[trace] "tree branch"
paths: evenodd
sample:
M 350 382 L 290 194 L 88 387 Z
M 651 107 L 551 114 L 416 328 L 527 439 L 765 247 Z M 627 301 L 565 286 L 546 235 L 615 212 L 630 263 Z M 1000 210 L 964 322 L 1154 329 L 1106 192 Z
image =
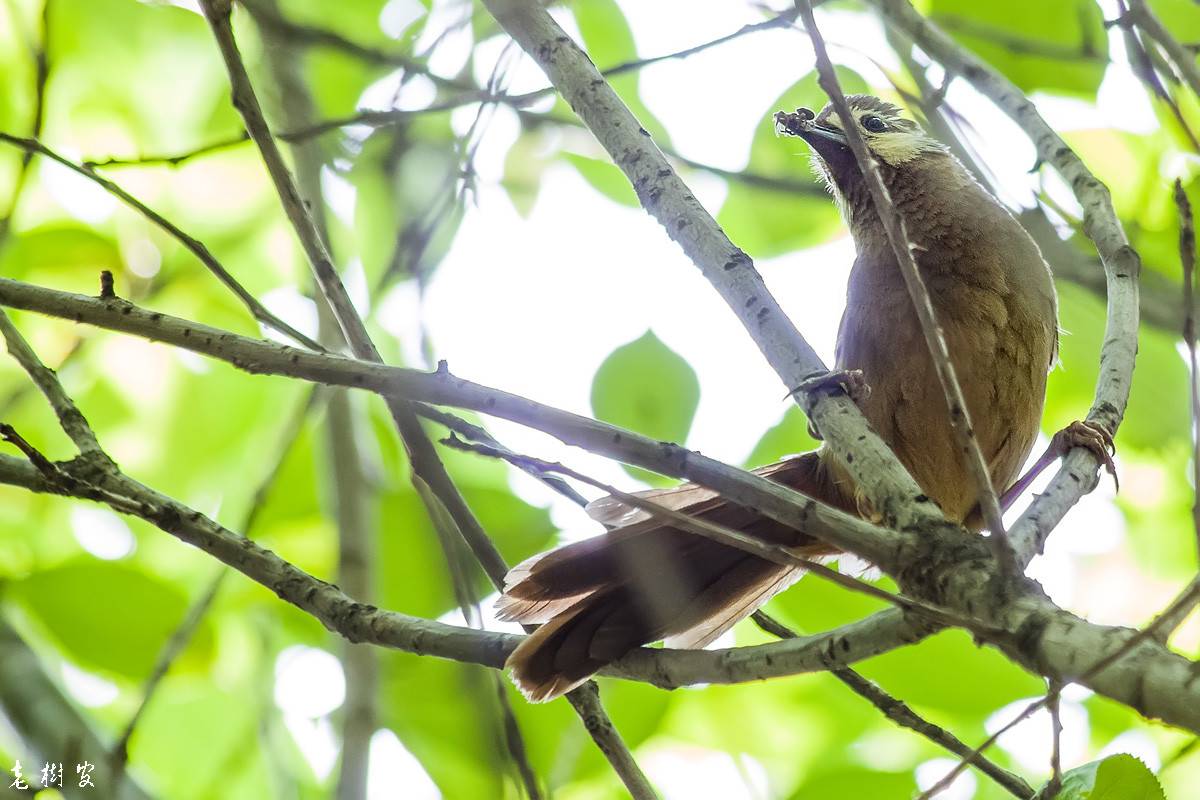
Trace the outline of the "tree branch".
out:
M 921 537 L 907 537 L 836 512 L 786 488 L 680 448 L 455 378 L 445 371 L 428 374 L 291 348 L 136 309 L 120 298 L 99 299 L 53 292 L 0 278 L 0 304 L 80 319 L 85 312 L 95 321 L 219 357 L 251 372 L 271 372 L 403 396 L 407 399 L 466 407 L 539 427 L 567 443 L 677 477 L 699 480 L 730 498 L 865 557 L 887 570 L 908 571 L 900 581 L 921 591 L 921 596 L 980 624 L 971 631 L 1034 673 L 1080 682 L 1149 716 L 1200 732 L 1200 682 L 1190 680 L 1196 665 L 1147 638 L 1096 675 L 1088 671 L 1138 635 L 1130 629 L 1093 625 L 1053 605 L 1031 581 L 1000 579 L 983 540 L 953 527 L 924 529 Z M 70 462 L 58 466 L 88 491 L 69 492 L 139 516 L 229 563 L 354 641 L 371 641 L 405 650 L 499 666 L 515 639 L 475 633 L 357 605 L 335 588 L 322 584 L 259 546 L 221 528 L 203 516 L 118 474 L 96 488 Z M 856 625 L 802 641 L 796 661 L 742 647 L 726 653 L 636 651 L 606 673 L 632 677 L 653 676 L 654 683 L 751 680 L 844 663 L 893 648 L 901 638 L 899 627 L 878 640 L 845 642 L 860 626 L 881 625 L 882 614 Z M 51 483 L 28 466 L 6 482 L 44 489 Z
M 844 124 L 843 133 L 865 180 L 881 222 L 885 230 L 910 296 L 940 385 L 950 411 L 953 434 L 976 489 L 981 515 L 998 553 L 1008 565 L 1015 566 L 1014 555 L 1004 534 L 999 503 L 986 461 L 974 432 L 968 407 L 949 354 L 948 345 L 938 323 L 928 289 L 918 269 L 904 220 L 895 208 L 874 159 L 853 118 L 816 24 L 810 0 L 803 0 L 799 7 L 814 48 L 820 85 L 830 98 Z
M 1038 113 L 1034 105 L 1009 80 L 948 37 L 943 31 L 916 11 L 907 0 L 870 0 L 889 24 L 897 27 L 947 70 L 964 78 L 1008 115 L 1030 136 L 1042 161 L 1054 167 L 1071 188 L 1084 210 L 1083 231 L 1096 245 L 1105 268 L 1108 302 L 1104 345 L 1100 357 L 1100 374 L 1093 405 L 1086 418 L 1114 435 L 1123 417 L 1130 391 L 1137 346 L 1139 258 L 1125 236 L 1107 188 L 1088 170 L 1082 161 Z M 1098 480 L 1099 461 L 1088 449 L 1076 448 L 1064 458 L 1062 467 L 1009 533 L 1020 564 L 1027 563 L 1040 549 L 1045 537 L 1084 493 L 1092 491 Z
M 643 207 L 655 217 L 706 277 L 738 317 L 790 392 L 823 435 L 827 445 L 844 461 L 849 472 L 887 524 L 902 528 L 923 523 L 935 524 L 942 516 L 875 433 L 870 430 L 856 406 L 847 396 L 820 391 L 807 392 L 804 381 L 828 370 L 788 319 L 764 285 L 750 258 L 733 244 L 673 170 L 670 164 L 584 53 L 535 0 L 484 0 L 484 5 L 546 73 L 553 84 L 631 182 Z
M 429 373 L 366 362 L 334 354 L 322 354 L 256 339 L 139 308 L 120 298 L 95 298 L 32 286 L 0 277 L 0 304 L 115 330 L 166 343 L 218 359 L 250 373 L 282 375 L 320 383 L 369 390 L 382 395 L 470 409 L 528 425 L 578 447 L 680 479 L 694 480 L 721 492 L 730 499 L 857 554 L 886 570 L 902 567 L 896 552 L 904 537 L 895 531 L 877 526 L 828 507 L 783 486 L 674 445 L 457 378 L 444 369 Z

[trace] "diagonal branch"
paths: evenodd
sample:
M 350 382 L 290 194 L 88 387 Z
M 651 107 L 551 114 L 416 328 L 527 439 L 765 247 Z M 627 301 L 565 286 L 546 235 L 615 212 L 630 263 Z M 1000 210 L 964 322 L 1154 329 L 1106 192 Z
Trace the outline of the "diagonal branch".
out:
M 222 360 L 250 373 L 283 375 L 321 383 L 369 390 L 388 397 L 467 408 L 527 425 L 598 454 L 684 480 L 693 480 L 721 492 L 729 499 L 857 554 L 888 571 L 904 566 L 897 552 L 906 537 L 897 532 L 836 511 L 782 485 L 726 465 L 690 450 L 457 378 L 443 368 L 430 373 L 357 360 L 333 354 L 321 354 L 253 338 L 139 308 L 120 298 L 96 298 L 46 289 L 0 277 L 0 304 L 86 323 L 159 341 Z M 962 532 L 963 541 L 974 542 L 978 537 Z
M 854 692 L 877 708 L 885 717 L 897 725 L 909 729 L 954 754 L 989 777 L 1016 797 L 1026 800 L 1034 795 L 1034 790 L 1018 776 L 1005 770 L 960 740 L 951 732 L 925 719 L 912 710 L 909 706 L 851 668 L 833 668 L 830 673 Z M 798 636 L 794 631 L 759 610 L 753 616 L 754 621 L 765 631 L 782 639 L 793 639 Z
M 904 220 L 896 210 L 874 160 L 853 118 L 816 24 L 810 0 L 804 0 L 798 6 L 814 47 L 820 85 L 830 98 L 844 124 L 843 132 L 867 185 L 899 266 L 917 315 L 940 384 L 951 413 L 952 427 L 960 451 L 975 485 L 984 522 L 993 535 L 990 540 L 996 545 L 997 553 L 1007 563 L 1015 566 L 1013 554 L 1004 534 L 999 503 L 986 461 L 974 432 L 968 407 L 949 354 L 948 345 L 938 323 L 928 290 L 918 269 Z
M 804 389 L 805 380 L 828 370 L 788 319 L 764 285 L 750 258 L 733 244 L 684 183 L 585 54 L 535 0 L 483 0 L 486 7 L 547 74 L 552 83 L 625 174 L 644 208 L 655 217 L 718 291 L 749 332 L 774 370 L 824 436 L 827 445 L 844 461 L 852 477 L 888 523 L 903 528 L 922 523 L 933 524 L 942 517 L 876 434 L 870 431 L 856 406 L 844 395 Z
M 1094 403 L 1086 418 L 1112 434 L 1120 426 L 1128 400 L 1137 348 L 1139 256 L 1130 245 L 1115 212 L 1110 192 L 1038 113 L 1034 105 L 1006 77 L 962 47 L 912 7 L 909 0 L 869 0 L 889 24 L 903 31 L 926 53 L 952 73 L 960 75 L 1007 114 L 1031 137 L 1041 160 L 1055 168 L 1071 188 L 1084 211 L 1083 231 L 1095 244 L 1105 268 L 1108 300 L 1105 336 Z M 1097 484 L 1099 464 L 1094 454 L 1084 448 L 1076 448 L 1065 458 L 1061 469 L 1012 529 L 1009 537 L 1020 563 L 1027 563 L 1040 549 L 1045 537 L 1077 501 Z
M 212 254 L 204 244 L 131 195 L 116 183 L 101 176 L 88 166 L 75 163 L 35 139 L 14 136 L 0 131 L 0 141 L 31 153 L 39 154 L 94 182 L 143 216 L 178 241 L 202 263 L 210 272 L 246 306 L 256 321 L 309 348 L 322 350 L 318 344 L 273 314 L 236 280 Z

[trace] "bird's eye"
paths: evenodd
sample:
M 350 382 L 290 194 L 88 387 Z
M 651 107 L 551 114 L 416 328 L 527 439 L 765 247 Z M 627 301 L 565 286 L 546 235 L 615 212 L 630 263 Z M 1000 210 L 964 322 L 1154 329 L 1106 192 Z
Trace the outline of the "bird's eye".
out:
M 868 132 L 881 133 L 888 129 L 887 123 L 880 117 L 875 115 L 866 115 L 861 118 L 862 125 Z

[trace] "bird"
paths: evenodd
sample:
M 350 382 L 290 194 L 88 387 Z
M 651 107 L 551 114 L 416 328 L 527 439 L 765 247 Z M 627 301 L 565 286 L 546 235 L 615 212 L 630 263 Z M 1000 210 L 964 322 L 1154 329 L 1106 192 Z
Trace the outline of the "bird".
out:
M 948 520 L 980 530 L 979 491 L 954 440 L 949 408 L 894 252 L 844 131 L 856 126 L 871 153 L 897 212 L 902 216 L 920 273 L 926 283 L 995 491 L 1012 488 L 1039 434 L 1048 374 L 1058 359 L 1057 297 L 1050 269 L 1037 245 L 1012 215 L 942 143 L 929 135 L 896 105 L 870 95 L 849 95 L 846 119 L 829 103 L 817 115 L 807 109 L 776 114 L 776 131 L 801 137 L 810 147 L 813 168 L 825 182 L 853 239 L 856 255 L 848 280 L 846 308 L 838 330 L 834 375 L 856 375 L 854 398 L 864 417 Z M 663 640 L 669 647 L 704 647 L 798 578 L 804 570 L 773 562 L 689 532 L 611 497 L 590 503 L 587 513 L 610 528 L 604 533 L 530 558 L 509 571 L 497 607 L 500 618 L 538 627 L 518 645 L 505 662 L 515 684 L 531 703 L 562 696 L 635 647 Z M 835 555 L 837 548 L 734 503 L 695 483 L 640 493 L 643 499 L 811 558 Z M 875 523 L 881 520 L 830 449 L 823 447 L 752 471 L 834 507 Z

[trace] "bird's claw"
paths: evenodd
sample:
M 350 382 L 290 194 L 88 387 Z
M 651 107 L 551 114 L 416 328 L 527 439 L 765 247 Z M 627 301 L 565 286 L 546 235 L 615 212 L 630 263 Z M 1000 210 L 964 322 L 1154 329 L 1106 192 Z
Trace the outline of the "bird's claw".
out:
M 835 370 L 819 374 L 802 381 L 792 393 L 802 392 L 808 394 L 820 390 L 834 391 L 839 390 L 848 396 L 856 405 L 869 396 L 871 391 L 862 371 L 857 368 L 847 370 Z
M 1115 488 L 1119 493 L 1119 480 L 1113 458 L 1115 447 L 1112 437 L 1105 429 L 1096 423 L 1086 420 L 1077 420 L 1053 435 L 1050 446 L 1064 456 L 1071 450 L 1077 447 L 1085 448 L 1102 464 L 1107 472 L 1113 477 Z
M 803 381 L 793 392 L 811 393 L 818 390 L 835 391 L 841 391 L 857 405 L 871 394 L 871 387 L 866 381 L 862 371 L 858 369 L 836 370 L 819 374 Z M 809 435 L 820 442 L 823 438 L 810 420 L 807 427 Z

